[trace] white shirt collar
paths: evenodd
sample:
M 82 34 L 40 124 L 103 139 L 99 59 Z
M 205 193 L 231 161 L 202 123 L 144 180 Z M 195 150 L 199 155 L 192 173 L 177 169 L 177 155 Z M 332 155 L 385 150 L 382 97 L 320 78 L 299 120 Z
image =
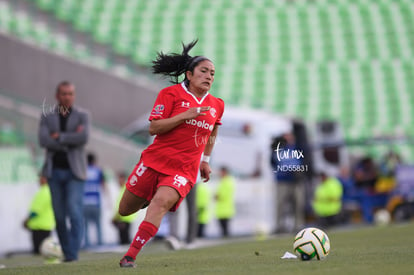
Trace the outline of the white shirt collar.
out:
M 184 80 L 181 84 L 182 88 L 186 91 L 185 92 L 191 95 L 197 103 L 201 105 L 203 101 L 209 94 L 207 91 L 206 94 L 199 100 L 193 93 L 189 92 L 189 91 L 186 86 L 184 82 Z

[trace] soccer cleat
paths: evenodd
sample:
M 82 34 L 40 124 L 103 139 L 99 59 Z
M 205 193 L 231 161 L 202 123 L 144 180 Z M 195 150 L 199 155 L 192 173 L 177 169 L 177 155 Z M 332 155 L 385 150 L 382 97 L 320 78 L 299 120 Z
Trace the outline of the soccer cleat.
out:
M 120 261 L 120 267 L 125 268 L 135 268 L 136 266 L 136 265 L 132 257 L 128 256 L 124 256 Z

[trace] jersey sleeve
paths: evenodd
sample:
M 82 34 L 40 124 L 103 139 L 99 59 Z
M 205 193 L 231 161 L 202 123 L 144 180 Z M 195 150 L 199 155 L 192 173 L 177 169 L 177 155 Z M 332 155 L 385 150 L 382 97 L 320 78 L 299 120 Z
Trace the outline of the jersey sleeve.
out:
M 149 117 L 149 121 L 151 121 L 154 119 L 162 119 L 169 118 L 172 112 L 172 111 L 174 104 L 174 96 L 168 89 L 164 89 L 162 90 L 161 90 L 157 97 L 150 115 Z
M 222 125 L 222 124 L 221 120 L 224 112 L 224 101 L 222 99 L 218 98 L 218 100 L 217 98 L 218 104 L 220 108 L 219 107 L 219 112 L 218 119 L 217 119 L 215 124 L 218 125 Z

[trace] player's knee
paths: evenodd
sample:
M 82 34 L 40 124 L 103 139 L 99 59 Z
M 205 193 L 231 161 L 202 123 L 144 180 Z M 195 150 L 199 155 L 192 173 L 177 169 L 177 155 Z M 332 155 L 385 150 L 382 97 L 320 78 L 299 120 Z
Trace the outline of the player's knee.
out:
M 158 212 L 163 213 L 168 211 L 171 207 L 170 205 L 171 203 L 169 198 L 167 198 L 160 196 L 162 197 L 155 197 L 151 202 L 152 208 Z

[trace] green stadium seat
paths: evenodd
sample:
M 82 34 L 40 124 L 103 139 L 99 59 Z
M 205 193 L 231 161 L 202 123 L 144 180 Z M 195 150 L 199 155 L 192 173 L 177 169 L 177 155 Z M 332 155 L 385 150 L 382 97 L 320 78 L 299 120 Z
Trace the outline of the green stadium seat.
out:
M 0 125 L 0 146 L 8 145 L 6 146 L 14 145 L 18 145 L 22 143 L 22 141 L 21 137 L 15 129 L 14 126 L 6 123 L 7 124 Z
M 43 9 L 44 10 L 51 10 L 55 8 L 55 1 L 53 0 L 35 0 L 39 8 Z
M 56 11 L 56 16 L 58 19 L 66 22 L 70 22 L 75 13 L 78 12 L 76 0 L 75 1 L 67 0 L 63 0 L 65 1 L 61 1 L 59 6 Z
M 0 165 L 3 169 L 0 169 L 0 184 L 9 183 L 14 183 L 18 182 L 23 183 L 33 183 L 38 181 L 37 173 L 28 148 L 23 146 L 21 147 L 0 147 Z
M 13 13 L 8 3 L 9 2 L 0 2 L 0 30 L 9 31 L 10 31 L 12 22 L 13 20 Z

